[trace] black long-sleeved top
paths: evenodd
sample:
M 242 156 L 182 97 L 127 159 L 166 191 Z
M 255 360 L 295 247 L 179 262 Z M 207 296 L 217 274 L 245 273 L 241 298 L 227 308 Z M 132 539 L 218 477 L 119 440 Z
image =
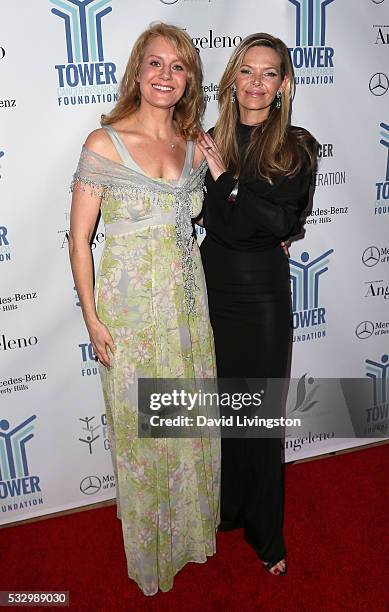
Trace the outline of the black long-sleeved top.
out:
M 299 173 L 292 177 L 280 176 L 274 179 L 272 184 L 265 180 L 251 177 L 246 175 L 243 167 L 239 181 L 236 202 L 228 202 L 228 198 L 237 181 L 232 172 L 226 170 L 215 182 L 208 170 L 205 179 L 206 194 L 204 200 L 204 226 L 208 234 L 217 242 L 233 250 L 259 251 L 279 245 L 281 240 L 299 233 L 302 228 L 302 214 L 308 205 L 312 173 L 304 163 Z M 238 123 L 238 139 L 241 159 L 248 144 L 252 127 Z

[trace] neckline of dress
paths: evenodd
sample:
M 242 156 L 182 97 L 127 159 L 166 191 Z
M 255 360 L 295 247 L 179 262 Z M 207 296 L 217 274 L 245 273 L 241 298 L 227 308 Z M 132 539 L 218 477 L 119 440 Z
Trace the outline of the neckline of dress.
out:
M 182 182 L 185 170 L 186 170 L 187 162 L 190 148 L 189 143 L 191 141 L 186 141 L 186 149 L 184 161 L 181 173 L 178 179 L 165 179 L 162 177 L 152 177 L 145 172 L 137 163 L 134 159 L 129 150 L 126 146 L 122 138 L 119 134 L 116 129 L 111 126 L 109 126 L 111 130 L 115 133 L 117 137 L 132 163 L 137 169 L 132 168 L 123 161 L 122 165 L 129 169 L 139 173 L 151 180 L 159 182 L 166 182 L 175 184 L 179 184 Z
M 135 174 L 141 176 L 145 179 L 156 183 L 160 185 L 169 184 L 175 188 L 179 187 L 183 187 L 188 180 L 193 178 L 200 170 L 206 164 L 206 160 L 204 158 L 196 168 L 192 168 L 192 172 L 188 175 L 181 185 L 179 185 L 179 180 L 175 179 L 171 179 L 155 178 L 149 176 L 142 172 L 138 172 L 138 171 L 120 162 L 115 161 L 92 150 L 85 146 L 85 143 L 81 148 L 86 151 L 90 154 L 99 158 L 115 166 L 119 167 Z
M 250 125 L 239 122 L 238 123 L 238 130 L 242 133 L 249 133 L 255 128 L 259 126 L 263 125 L 263 122 L 258 124 Z

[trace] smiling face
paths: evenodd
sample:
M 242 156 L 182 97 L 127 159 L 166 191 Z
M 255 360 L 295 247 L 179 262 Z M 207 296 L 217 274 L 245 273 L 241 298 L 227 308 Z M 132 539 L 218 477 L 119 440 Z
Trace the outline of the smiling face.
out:
M 164 108 L 171 108 L 180 100 L 185 91 L 187 80 L 187 69 L 184 63 L 178 59 L 176 50 L 173 45 L 161 36 L 151 38 L 145 48 L 143 58 L 140 64 L 137 79 L 139 84 L 142 102 L 155 107 Z
M 236 92 L 236 96 L 239 106 L 240 116 L 243 122 L 249 118 L 255 117 L 255 123 L 265 120 L 269 113 L 271 105 L 278 91 L 283 91 L 287 81 L 287 77 L 282 77 L 281 70 L 281 59 L 278 53 L 274 49 L 264 46 L 255 46 L 248 49 L 243 58 L 242 63 L 238 70 L 235 80 Z

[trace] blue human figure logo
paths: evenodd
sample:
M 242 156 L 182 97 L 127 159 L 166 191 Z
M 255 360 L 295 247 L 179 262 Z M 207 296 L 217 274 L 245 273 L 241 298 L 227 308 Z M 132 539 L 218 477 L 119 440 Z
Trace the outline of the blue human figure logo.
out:
M 383 129 L 380 132 L 380 136 L 382 137 L 380 140 L 380 144 L 381 144 L 387 148 L 387 156 L 386 177 L 385 181 L 389 181 L 389 125 L 388 125 L 383 122 L 381 122 L 379 127 Z
M 372 379 L 373 383 L 374 405 L 378 405 L 385 404 L 388 400 L 388 390 L 389 378 L 388 374 L 389 366 L 389 355 L 383 354 L 380 363 L 372 360 L 366 359 L 366 376 Z
M 301 263 L 291 259 L 290 262 L 290 274 L 292 289 L 292 307 L 294 312 L 300 312 L 304 310 L 309 310 L 318 308 L 319 304 L 319 282 L 320 276 L 328 270 L 329 255 L 333 253 L 333 249 L 330 249 L 309 263 L 309 255 L 306 251 L 301 254 Z
M 32 433 L 33 428 L 32 421 L 36 420 L 36 415 L 34 415 L 21 423 L 13 429 L 9 431 L 10 424 L 8 420 L 4 419 L 0 421 L 0 481 L 8 480 L 16 478 L 22 478 L 28 476 L 29 472 L 25 444 L 34 437 Z
M 325 46 L 326 28 L 326 6 L 330 4 L 335 0 L 289 0 L 296 8 L 296 46 Z
M 112 11 L 112 7 L 107 7 L 111 0 L 50 0 L 50 2 L 60 8 L 53 8 L 51 12 L 64 20 L 68 60 L 68 63 L 89 62 L 103 62 L 104 58 L 101 21 L 103 17 Z

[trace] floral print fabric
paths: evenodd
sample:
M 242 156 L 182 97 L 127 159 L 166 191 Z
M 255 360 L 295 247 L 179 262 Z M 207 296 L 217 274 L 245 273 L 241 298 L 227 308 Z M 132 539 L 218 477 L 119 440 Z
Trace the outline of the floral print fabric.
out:
M 133 170 L 128 173 L 128 191 L 122 181 L 120 195 L 110 188 L 109 178 L 101 186 L 96 179 L 93 185 L 85 173 L 78 171 L 74 178 L 83 187 L 102 188 L 101 212 L 108 231 L 96 284 L 96 301 L 99 320 L 107 326 L 116 347 L 109 370 L 100 364 L 100 371 L 117 486 L 118 515 L 121 520 L 129 576 L 135 580 L 146 596 L 171 589 L 175 574 L 189 561 L 202 563 L 215 552 L 215 532 L 219 521 L 220 440 L 208 437 L 188 439 L 138 439 L 137 410 L 137 378 L 204 378 L 216 376 L 213 340 L 209 319 L 205 283 L 197 241 L 192 241 L 191 252 L 195 291 L 195 311 L 190 313 L 185 299 L 182 248 L 177 244 L 175 223 L 177 200 L 174 182 L 160 181 L 164 191 L 159 191 L 159 181 L 155 178 L 155 192 L 150 188 L 150 178 L 146 190 L 134 190 L 132 184 Z M 202 202 L 202 177 L 199 172 L 197 183 L 187 193 L 193 218 L 200 213 Z M 113 170 L 122 165 L 106 160 Z

